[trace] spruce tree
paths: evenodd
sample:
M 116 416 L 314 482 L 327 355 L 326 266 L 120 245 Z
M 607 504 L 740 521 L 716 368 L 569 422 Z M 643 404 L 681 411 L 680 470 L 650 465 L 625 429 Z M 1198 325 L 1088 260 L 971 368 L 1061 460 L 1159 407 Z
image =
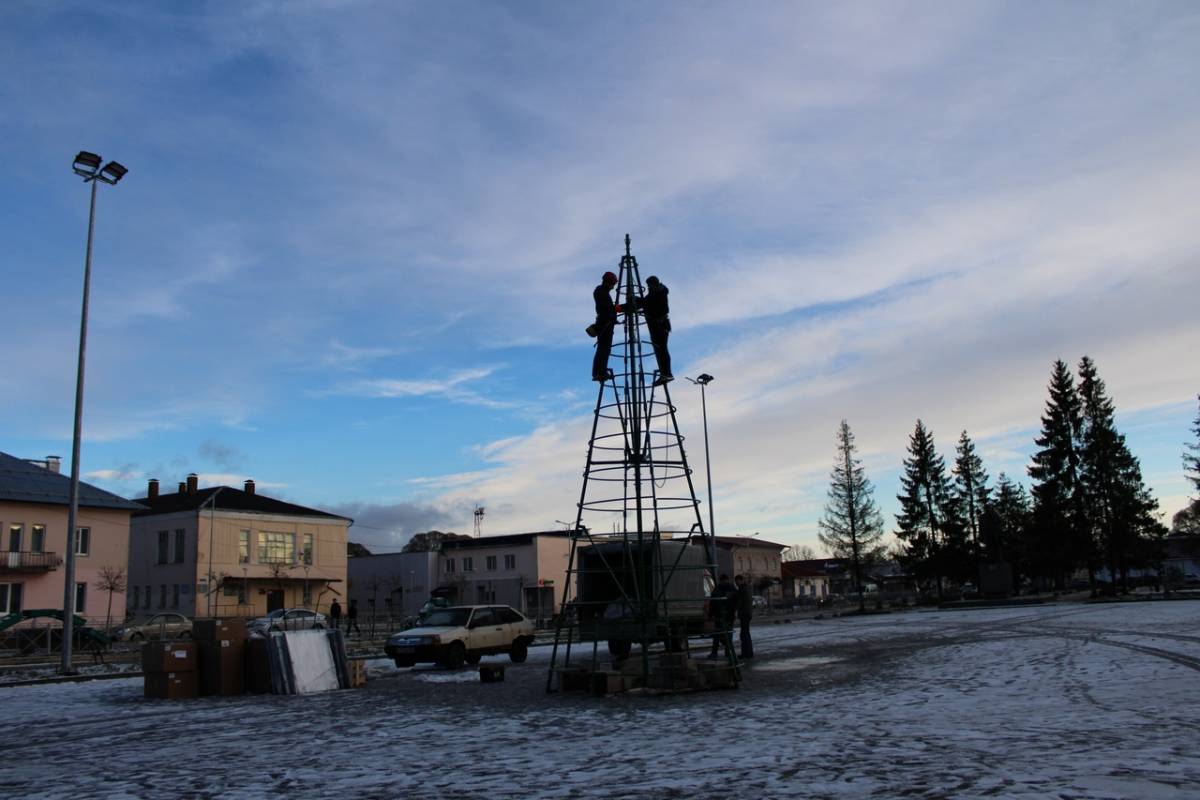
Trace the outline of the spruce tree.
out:
M 1155 518 L 1158 505 L 1143 482 L 1138 459 L 1128 449 L 1124 436 L 1117 431 L 1115 424 L 1115 407 L 1093 361 L 1085 355 L 1079 365 L 1079 392 L 1082 408 L 1081 452 L 1081 479 L 1087 503 L 1086 522 L 1099 551 L 1104 554 L 1114 590 L 1119 576 L 1124 589 L 1128 592 L 1128 572 L 1131 567 L 1141 565 L 1153 557 L 1153 541 L 1159 537 L 1160 525 Z
M 956 457 L 954 469 L 955 479 L 955 492 L 970 540 L 973 558 L 977 573 L 982 560 L 981 549 L 981 532 L 987 512 L 989 500 L 988 476 L 984 468 L 982 460 L 976 452 L 973 442 L 964 429 L 961 434 L 956 450 Z
M 903 493 L 897 496 L 901 506 L 901 513 L 897 514 L 897 536 L 904 545 L 906 565 L 919 580 L 935 579 L 939 598 L 944 597 L 943 582 L 948 552 L 952 549 L 961 529 L 957 524 L 956 512 L 942 457 L 936 453 L 933 437 L 919 418 L 909 442 L 909 456 L 905 459 L 901 485 Z
M 1184 446 L 1190 451 L 1183 454 L 1183 461 L 1186 475 L 1196 491 L 1200 494 L 1200 410 L 1198 410 L 1192 429 L 1196 439 L 1196 443 L 1189 443 Z M 1200 495 L 1194 499 L 1193 505 L 1200 505 Z
M 1034 454 L 1028 473 L 1033 480 L 1033 529 L 1028 556 L 1033 574 L 1053 580 L 1056 587 L 1063 588 L 1071 571 L 1080 564 L 1091 564 L 1092 551 L 1084 522 L 1084 500 L 1079 475 L 1079 439 L 1082 422 L 1081 408 L 1070 370 L 1065 362 L 1057 360 L 1053 367 L 1047 404 L 1042 419 L 1042 431 L 1034 441 L 1040 449 Z
M 1023 487 L 1002 472 L 998 477 L 995 491 L 988 506 L 990 523 L 986 529 L 985 541 L 990 560 L 1007 562 L 1011 566 L 1014 590 L 1019 590 L 1022 576 L 1031 574 L 1028 555 L 1032 522 L 1030 500 Z
M 878 560 L 881 554 L 880 541 L 883 535 L 883 520 L 873 500 L 873 487 L 866 475 L 860 459 L 855 457 L 856 448 L 853 434 L 847 422 L 843 420 L 837 432 L 837 455 L 830 479 L 828 498 L 823 517 L 819 522 L 818 538 L 834 557 L 851 559 L 860 611 L 864 608 L 862 570 Z

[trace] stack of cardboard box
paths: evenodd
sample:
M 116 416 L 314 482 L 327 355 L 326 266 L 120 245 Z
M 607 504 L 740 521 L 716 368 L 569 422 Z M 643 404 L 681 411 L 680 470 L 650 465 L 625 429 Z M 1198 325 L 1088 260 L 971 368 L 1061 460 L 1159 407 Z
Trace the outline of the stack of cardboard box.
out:
M 197 644 L 191 641 L 146 643 L 143 648 L 144 693 L 146 698 L 167 699 L 182 699 L 196 697 L 198 691 L 197 668 Z
M 215 695 L 228 696 L 244 694 L 245 686 L 245 646 L 247 631 L 244 619 L 203 619 L 194 621 L 193 634 L 199 647 L 199 692 L 201 696 Z
M 365 660 L 358 658 L 353 659 L 347 659 L 350 688 L 359 688 L 366 685 L 367 679 Z M 503 678 L 503 670 L 501 667 L 501 681 Z

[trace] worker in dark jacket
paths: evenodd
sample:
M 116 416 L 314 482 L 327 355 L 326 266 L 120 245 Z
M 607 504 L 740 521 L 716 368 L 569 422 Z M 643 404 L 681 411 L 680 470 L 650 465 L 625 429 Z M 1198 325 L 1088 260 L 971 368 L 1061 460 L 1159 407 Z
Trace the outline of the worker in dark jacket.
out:
M 602 278 L 602 283 L 596 287 L 593 293 L 595 303 L 596 317 L 595 325 L 597 333 L 596 351 L 593 359 L 592 376 L 593 381 L 605 381 L 609 375 L 608 362 L 616 321 L 617 310 L 610 293 L 619 281 L 617 275 L 611 272 L 605 272 Z
M 668 340 L 671 329 L 669 317 L 668 288 L 655 276 L 651 276 L 646 279 L 647 291 L 641 303 L 651 341 L 653 345 L 659 369 L 659 376 L 653 384 L 657 386 L 670 382 L 673 378 L 670 355 L 668 349 Z
M 735 579 L 737 590 L 737 614 L 740 624 L 740 645 L 741 651 L 740 656 L 742 660 L 753 658 L 753 646 L 750 631 L 750 622 L 753 610 L 753 598 L 750 585 L 743 575 L 737 575 Z
M 709 658 L 718 658 L 721 641 L 729 641 L 737 608 L 738 589 L 730 580 L 728 574 L 722 574 L 709 597 L 708 615 L 714 622 L 714 632 L 710 654 Z
M 334 599 L 331 604 L 330 609 L 330 620 L 332 627 L 339 630 L 342 613 L 342 609 L 340 604 L 337 599 Z

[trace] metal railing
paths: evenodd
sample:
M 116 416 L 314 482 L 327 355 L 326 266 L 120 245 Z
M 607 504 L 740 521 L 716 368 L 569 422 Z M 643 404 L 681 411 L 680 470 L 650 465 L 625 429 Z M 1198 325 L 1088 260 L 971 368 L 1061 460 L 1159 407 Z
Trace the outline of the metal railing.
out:
M 62 557 L 54 552 L 9 551 L 0 553 L 0 572 L 7 571 L 28 571 L 51 570 L 55 569 L 63 563 Z

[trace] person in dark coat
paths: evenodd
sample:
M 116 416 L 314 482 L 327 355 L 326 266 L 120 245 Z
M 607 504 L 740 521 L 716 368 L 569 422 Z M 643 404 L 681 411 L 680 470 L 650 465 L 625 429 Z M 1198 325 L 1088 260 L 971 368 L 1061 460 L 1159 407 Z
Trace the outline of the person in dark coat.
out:
M 641 303 L 641 307 L 644 312 L 648 331 L 653 345 L 659 369 L 659 376 L 653 385 L 660 386 L 673 380 L 670 355 L 668 349 L 668 340 L 671 329 L 669 317 L 668 288 L 655 276 L 651 276 L 646 279 L 647 292 Z
M 730 580 L 728 574 L 722 574 L 709 597 L 709 617 L 713 619 L 715 630 L 712 640 L 712 646 L 709 658 L 718 658 L 721 642 L 731 634 L 736 610 L 737 588 Z
M 610 293 L 619 281 L 617 275 L 611 272 L 605 272 L 602 278 L 602 283 L 595 288 L 593 294 L 595 303 L 597 339 L 591 378 L 595 381 L 606 381 L 609 372 L 608 363 L 616 321 L 617 310 Z
M 330 606 L 330 620 L 334 629 L 339 629 L 342 612 L 341 606 L 337 599 L 334 599 Z
M 753 658 L 753 646 L 750 631 L 750 622 L 753 610 L 753 598 L 750 585 L 742 574 L 735 577 L 737 589 L 737 614 L 740 624 L 740 658 L 744 660 Z
M 361 635 L 361 631 L 357 623 L 358 610 L 356 599 L 350 599 L 347 615 L 347 625 L 346 632 L 348 636 L 353 628 L 354 632 Z

